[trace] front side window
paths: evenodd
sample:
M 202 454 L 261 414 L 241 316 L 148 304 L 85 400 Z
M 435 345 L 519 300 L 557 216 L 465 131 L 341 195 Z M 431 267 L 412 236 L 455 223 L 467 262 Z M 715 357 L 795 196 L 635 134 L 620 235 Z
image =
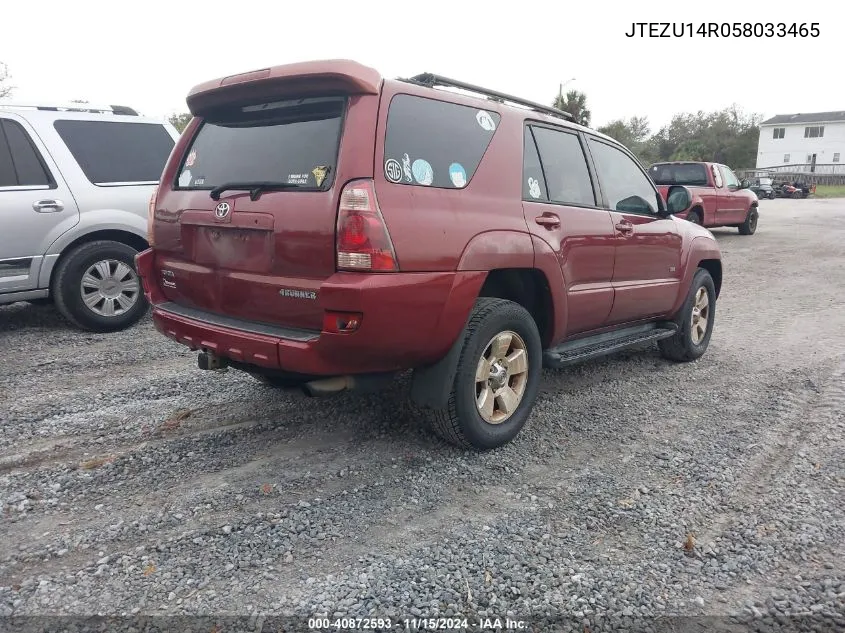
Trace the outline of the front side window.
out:
M 790 159 L 790 154 L 786 154 L 785 153 L 783 162 L 785 163 L 789 163 Z
M 805 128 L 805 138 L 819 138 L 824 136 L 824 126 L 809 126 Z
M 595 206 L 596 202 L 585 155 L 578 136 L 572 133 L 541 127 L 532 127 L 544 172 L 550 201 L 565 204 L 580 206 Z
M 88 180 L 94 185 L 141 184 L 158 182 L 168 157 L 175 143 L 163 125 L 146 123 L 131 123 L 112 121 L 71 120 L 56 120 L 54 126 Z
M 392 99 L 388 115 L 384 149 L 384 176 L 391 183 L 442 188 L 461 189 L 467 186 L 478 167 L 499 125 L 500 116 L 497 112 L 421 97 L 399 94 Z
M 610 209 L 625 213 L 656 215 L 659 208 L 657 192 L 649 179 L 632 158 L 619 149 L 596 139 L 590 138 L 590 148 L 599 178 Z
M 838 152 L 833 154 L 832 162 L 839 162 L 840 160 L 840 152 L 839 154 Z
M 785 128 L 781 127 L 782 128 L 773 128 L 773 138 L 776 139 L 783 139 L 785 136 Z
M 343 96 L 293 99 L 252 105 L 233 106 L 206 115 L 185 156 L 177 178 L 179 189 L 210 189 L 227 184 L 260 182 L 287 185 L 292 189 L 323 190 L 329 188 L 335 173 L 346 100 Z
M 3 119 L 0 123 L 0 187 L 25 187 L 42 188 L 55 186 L 53 180 L 44 164 L 40 154 L 34 145 L 29 135 L 19 123 L 8 119 Z
M 732 170 L 725 166 L 721 166 L 721 169 L 724 175 L 725 183 L 728 188 L 739 188 L 740 184 L 738 179 L 732 171 Z

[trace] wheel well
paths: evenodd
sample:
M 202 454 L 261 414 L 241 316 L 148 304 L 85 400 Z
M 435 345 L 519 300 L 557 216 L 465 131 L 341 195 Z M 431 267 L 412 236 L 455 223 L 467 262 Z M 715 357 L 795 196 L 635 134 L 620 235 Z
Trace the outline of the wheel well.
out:
M 91 242 L 101 240 L 108 240 L 125 244 L 133 248 L 139 252 L 147 249 L 149 245 L 146 240 L 131 232 L 115 229 L 94 231 L 81 236 L 66 246 L 62 251 L 60 256 L 51 272 L 50 287 L 52 287 L 52 278 L 58 268 L 58 264 L 67 254 L 80 245 Z
M 705 269 L 709 272 L 714 282 L 715 291 L 717 297 L 719 296 L 722 282 L 722 266 L 720 261 L 715 259 L 709 259 L 699 262 L 698 267 Z
M 480 291 L 479 296 L 500 298 L 512 301 L 524 307 L 532 315 L 538 328 L 544 348 L 548 345 L 552 332 L 553 305 L 549 285 L 545 276 L 539 269 L 515 268 L 513 269 L 498 269 L 490 271 Z

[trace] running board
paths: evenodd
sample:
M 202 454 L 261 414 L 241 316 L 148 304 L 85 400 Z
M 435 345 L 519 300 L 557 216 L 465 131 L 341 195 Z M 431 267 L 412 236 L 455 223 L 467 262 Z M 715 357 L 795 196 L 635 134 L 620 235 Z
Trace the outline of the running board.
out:
M 549 368 L 559 368 L 607 355 L 638 344 L 668 338 L 677 332 L 678 326 L 671 322 L 662 322 L 636 326 L 566 342 L 554 348 L 545 350 L 543 354 L 543 366 Z

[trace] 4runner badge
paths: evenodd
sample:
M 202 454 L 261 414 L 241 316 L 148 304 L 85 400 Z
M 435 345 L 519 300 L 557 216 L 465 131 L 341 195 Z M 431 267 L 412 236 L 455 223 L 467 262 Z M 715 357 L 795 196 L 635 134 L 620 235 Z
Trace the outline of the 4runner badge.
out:
M 293 298 L 297 298 L 315 300 L 317 297 L 316 292 L 312 291 L 307 291 L 285 288 L 279 290 L 280 296 L 284 297 Z
M 228 215 L 230 211 L 230 207 L 229 203 L 225 202 L 221 202 L 216 206 L 215 211 L 215 216 L 219 219 L 223 219 Z

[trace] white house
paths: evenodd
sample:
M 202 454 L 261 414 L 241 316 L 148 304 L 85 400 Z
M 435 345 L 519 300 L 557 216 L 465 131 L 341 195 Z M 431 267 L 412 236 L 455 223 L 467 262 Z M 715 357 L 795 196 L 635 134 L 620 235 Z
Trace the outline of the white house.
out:
M 789 165 L 795 167 L 794 171 L 815 171 L 819 173 L 845 173 L 845 111 L 777 115 L 761 123 L 756 168 L 770 168 Z

